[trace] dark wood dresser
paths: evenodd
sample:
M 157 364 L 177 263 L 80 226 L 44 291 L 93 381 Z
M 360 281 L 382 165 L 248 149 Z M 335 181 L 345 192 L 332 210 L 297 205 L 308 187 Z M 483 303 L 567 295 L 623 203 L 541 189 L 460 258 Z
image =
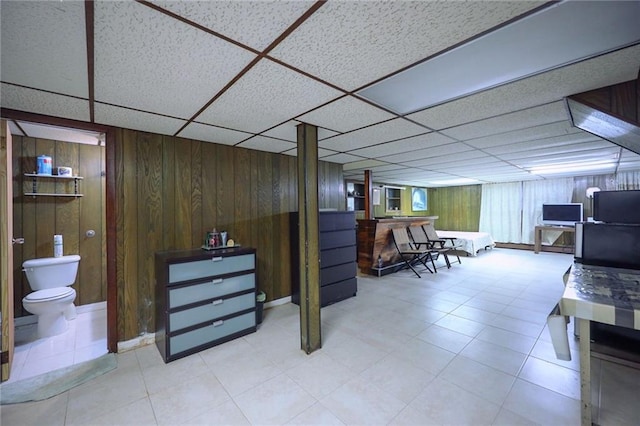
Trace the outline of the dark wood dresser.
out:
M 219 344 L 256 331 L 256 250 L 252 248 L 226 248 L 208 251 L 200 249 L 160 252 L 156 254 L 156 344 L 165 362 L 169 362 Z
M 354 211 L 322 211 L 319 215 L 320 265 L 320 276 L 321 306 L 325 306 L 357 295 L 357 277 L 356 220 Z M 291 262 L 292 302 L 299 305 L 300 301 L 300 260 L 298 250 L 298 212 L 291 212 L 290 217 L 291 247 Z

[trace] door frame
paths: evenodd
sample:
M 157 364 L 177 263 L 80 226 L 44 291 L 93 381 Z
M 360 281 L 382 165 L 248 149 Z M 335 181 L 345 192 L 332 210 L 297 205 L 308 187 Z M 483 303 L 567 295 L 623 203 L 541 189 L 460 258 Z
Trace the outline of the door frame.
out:
M 63 127 L 100 132 L 105 134 L 106 174 L 106 215 L 107 279 L 107 351 L 117 353 L 118 334 L 117 323 L 117 292 L 116 269 L 116 249 L 117 237 L 116 214 L 117 210 L 116 183 L 116 155 L 115 151 L 116 129 L 110 126 L 51 116 L 20 111 L 0 107 L 0 117 L 7 120 L 16 120 Z
M 10 377 L 15 345 L 14 321 L 13 270 L 13 215 L 12 211 L 13 201 L 12 189 L 13 185 L 12 180 L 12 140 L 9 128 L 8 122 L 0 119 L 1 130 L 0 155 L 0 199 L 5 206 L 1 208 L 5 217 L 0 220 L 0 256 L 1 260 L 0 267 L 0 308 L 2 312 L 2 318 L 0 354 L 0 382 L 8 380 Z

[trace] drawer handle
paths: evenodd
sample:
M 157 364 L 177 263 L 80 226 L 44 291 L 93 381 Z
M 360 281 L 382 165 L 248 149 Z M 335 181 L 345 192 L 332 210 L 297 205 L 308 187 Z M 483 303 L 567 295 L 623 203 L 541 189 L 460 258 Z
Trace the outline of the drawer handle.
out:
M 223 279 L 221 278 L 216 279 L 212 280 L 211 284 L 219 284 L 223 282 Z
M 210 259 L 214 262 L 222 261 L 223 259 L 223 257 L 214 257 Z
M 217 320 L 212 323 L 213 326 L 216 327 L 220 326 L 224 324 L 224 321 L 222 320 Z
M 223 303 L 225 301 L 222 299 L 217 299 L 212 302 L 213 305 L 219 305 Z

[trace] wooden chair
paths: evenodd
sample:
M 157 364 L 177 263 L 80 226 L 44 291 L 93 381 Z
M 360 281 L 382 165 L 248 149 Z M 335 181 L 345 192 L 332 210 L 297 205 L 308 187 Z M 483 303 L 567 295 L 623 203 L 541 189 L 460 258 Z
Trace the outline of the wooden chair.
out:
M 448 258 L 448 254 L 455 255 L 459 264 L 461 264 L 460 258 L 458 254 L 459 245 L 457 243 L 457 238 L 453 237 L 440 238 L 432 224 L 424 224 L 422 228 L 428 240 L 438 247 L 447 249 L 447 264 L 450 268 L 450 262 Z
M 394 243 L 398 252 L 406 267 L 410 268 L 420 279 L 421 277 L 417 270 L 413 266 L 419 262 L 424 265 L 427 270 L 432 273 L 434 272 L 427 264 L 427 260 L 430 260 L 435 271 L 435 264 L 431 255 L 431 251 L 428 249 L 418 249 L 410 240 L 406 228 L 392 228 L 392 232 Z

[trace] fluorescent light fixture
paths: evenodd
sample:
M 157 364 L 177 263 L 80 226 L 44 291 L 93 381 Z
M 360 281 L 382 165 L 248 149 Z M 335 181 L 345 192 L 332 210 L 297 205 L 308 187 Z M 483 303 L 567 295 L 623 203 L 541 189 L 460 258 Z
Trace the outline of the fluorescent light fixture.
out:
M 568 173 L 582 172 L 602 170 L 610 169 L 614 169 L 617 163 L 610 161 L 600 162 L 593 162 L 573 163 L 557 164 L 545 166 L 538 166 L 528 169 L 529 173 L 539 175 L 563 174 Z
M 521 79 L 638 43 L 640 39 L 640 2 L 634 1 L 564 1 L 546 8 L 403 71 L 360 91 L 357 94 L 399 114 L 407 114 L 494 87 Z
M 442 180 L 428 182 L 429 184 L 436 185 L 460 185 L 478 183 L 479 181 L 475 179 L 467 178 L 458 178 L 454 179 Z
M 401 190 L 405 190 L 406 188 L 401 186 L 397 186 L 391 185 L 382 184 L 381 186 L 380 184 L 380 188 L 397 189 Z

